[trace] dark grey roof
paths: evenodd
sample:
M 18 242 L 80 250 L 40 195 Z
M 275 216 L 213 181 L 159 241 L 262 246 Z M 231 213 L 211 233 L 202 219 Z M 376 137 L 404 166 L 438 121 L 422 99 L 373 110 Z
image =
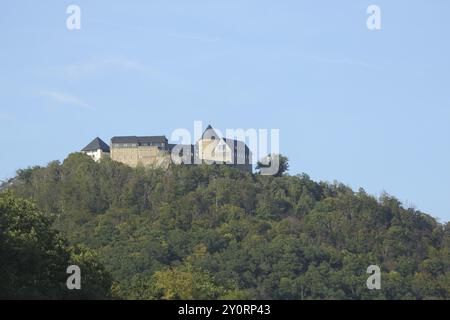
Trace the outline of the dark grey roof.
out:
M 164 136 L 116 136 L 118 137 L 114 137 L 111 139 L 111 143 L 134 143 L 138 144 L 157 143 L 167 143 L 167 138 Z
M 243 150 L 244 150 L 248 151 L 249 149 L 247 145 L 244 142 L 237 140 L 227 138 L 223 138 L 223 139 L 228 146 L 232 149 L 234 149 L 234 147 L 236 147 L 238 151 Z
M 213 128 L 211 125 L 208 125 L 206 129 L 204 131 L 202 135 L 202 139 L 210 139 L 214 137 L 215 139 L 219 139 L 221 138 Z
M 98 137 L 93 140 L 85 147 L 81 150 L 84 151 L 95 151 L 100 149 L 101 150 L 104 152 L 110 152 L 110 149 L 108 145 L 102 140 Z
M 208 125 L 204 132 L 203 131 L 202 138 L 205 139 L 211 139 L 209 138 L 214 137 L 217 139 L 222 139 L 233 151 L 235 146 L 236 147 L 238 151 L 243 150 L 245 150 L 248 154 L 249 150 L 248 146 L 244 142 L 237 140 L 226 138 L 224 138 L 220 137 L 211 125 Z
M 117 137 L 112 137 L 111 139 L 111 143 L 138 143 L 138 140 L 136 136 L 119 136 Z

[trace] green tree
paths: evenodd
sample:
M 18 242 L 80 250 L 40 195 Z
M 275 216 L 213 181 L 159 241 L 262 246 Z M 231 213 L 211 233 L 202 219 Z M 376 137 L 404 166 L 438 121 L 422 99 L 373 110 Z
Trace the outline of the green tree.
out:
M 274 176 L 279 177 L 281 176 L 288 171 L 289 167 L 289 164 L 288 159 L 286 156 L 279 154 L 271 154 L 263 159 L 263 160 L 257 162 L 255 169 L 260 171 L 260 173 L 263 168 L 268 168 L 272 166 L 273 165 L 278 166 L 278 168 Z
M 252 175 L 229 167 L 217 165 L 173 166 L 166 170 L 139 167 L 132 168 L 110 160 L 95 162 L 84 154 L 71 154 L 63 163 L 53 162 L 46 166 L 21 170 L 1 188 L 31 201 L 26 201 L 7 193 L 2 195 L 0 244 L 0 291 L 2 297 L 49 297 L 82 298 L 120 297 L 127 299 L 244 299 L 448 299 L 450 295 L 450 223 L 442 224 L 429 215 L 411 208 L 405 208 L 399 200 L 387 194 L 377 198 L 360 189 L 356 191 L 341 183 L 314 182 L 305 174 L 293 176 L 287 174 L 288 161 L 282 157 L 282 171 L 274 176 Z M 86 292 L 69 292 L 65 289 L 65 269 L 69 263 L 82 266 L 82 287 Z M 374 263 L 382 269 L 382 290 L 368 290 L 366 286 L 366 268 Z M 114 283 L 110 294 L 111 281 L 110 273 Z
M 70 298 L 71 296 L 66 286 L 66 280 L 68 276 L 65 271 L 70 264 L 78 264 L 83 270 L 83 278 L 86 282 L 86 288 L 81 290 L 83 298 L 103 298 L 108 297 L 108 293 L 111 286 L 111 282 L 106 273 L 93 258 L 91 253 L 68 247 L 66 240 L 56 231 L 51 228 L 51 220 L 43 215 L 39 210 L 36 205 L 29 201 L 16 197 L 10 192 L 0 193 L 0 298 L 7 299 L 55 299 Z
M 194 268 L 189 264 L 185 266 L 177 268 L 171 268 L 161 271 L 157 271 L 154 275 L 155 289 L 161 293 L 157 298 L 166 299 L 196 300 L 205 299 L 216 299 L 221 296 L 224 292 L 223 288 L 217 286 L 209 274 L 199 269 Z

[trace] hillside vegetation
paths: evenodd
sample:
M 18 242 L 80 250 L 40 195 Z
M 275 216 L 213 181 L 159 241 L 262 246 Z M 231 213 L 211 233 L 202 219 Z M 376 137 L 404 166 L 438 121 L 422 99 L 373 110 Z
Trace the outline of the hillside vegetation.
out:
M 398 200 L 386 194 L 377 199 L 360 189 L 357 193 L 344 185 L 312 181 L 306 174 L 274 176 L 253 175 L 218 166 L 175 166 L 166 171 L 154 169 L 133 168 L 108 160 L 96 163 L 87 156 L 76 153 L 69 156 L 63 163 L 53 162 L 47 166 L 20 170 L 6 188 L 7 192 L 2 197 L 11 201 L 33 200 L 36 206 L 26 201 L 26 210 L 9 211 L 9 215 L 27 216 L 38 210 L 45 221 L 52 221 L 52 228 L 45 231 L 67 239 L 67 246 L 80 246 L 92 252 L 92 259 L 101 263 L 112 278 L 111 290 L 101 293 L 103 298 L 144 299 L 441 299 L 450 299 L 450 224 L 442 225 L 430 216 L 414 209 L 403 208 Z M 381 269 L 381 290 L 369 290 L 366 286 L 368 265 L 379 265 Z M 2 240 L 1 261 L 15 259 L 14 253 Z M 1 237 L 9 223 L 3 219 L 5 208 L 1 204 Z M 111 284 L 103 272 L 99 271 L 103 278 L 102 286 Z M 65 252 L 60 267 L 70 259 Z M 93 297 L 99 297 L 100 290 L 93 290 Z M 94 280 L 88 277 L 83 283 Z

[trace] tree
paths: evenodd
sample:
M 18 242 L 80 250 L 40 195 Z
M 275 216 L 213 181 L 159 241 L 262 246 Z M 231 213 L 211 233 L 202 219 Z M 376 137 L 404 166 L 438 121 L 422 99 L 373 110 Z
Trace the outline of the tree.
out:
M 173 166 L 164 171 L 141 167 L 133 168 L 108 160 L 97 163 L 85 155 L 73 153 L 63 163 L 53 162 L 46 166 L 20 170 L 5 188 L 18 196 L 3 193 L 0 220 L 0 297 L 28 297 L 99 298 L 112 296 L 129 299 L 448 299 L 450 295 L 450 223 L 442 224 L 427 214 L 411 208 L 405 209 L 399 200 L 385 193 L 379 199 L 361 190 L 356 192 L 342 183 L 313 182 L 306 174 L 291 176 L 287 174 L 288 160 L 281 155 L 281 171 L 274 176 L 252 175 L 225 166 Z M 66 268 L 69 263 L 79 265 L 82 270 L 82 292 L 65 290 Z M 382 290 L 367 290 L 367 266 L 377 264 L 382 272 Z M 114 284 L 110 294 L 111 274 Z
M 106 273 L 92 256 L 86 256 L 86 251 L 75 250 L 69 247 L 66 240 L 56 231 L 51 228 L 52 221 L 43 215 L 33 202 L 16 197 L 10 192 L 0 193 L 0 299 L 59 299 L 72 297 L 66 286 L 67 275 L 66 270 L 69 265 L 76 263 L 83 268 L 84 279 L 88 285 L 85 289 L 81 290 L 83 298 L 104 298 L 108 296 L 108 292 L 111 286 L 111 282 Z
M 287 157 L 280 154 L 272 154 L 259 161 L 258 161 L 256 166 L 256 170 L 259 170 L 259 173 L 263 173 L 265 169 L 266 170 L 267 170 L 273 166 L 275 167 L 275 171 L 269 170 L 270 174 L 276 177 L 280 177 L 285 173 L 288 171 L 289 167 L 288 159 Z
M 193 268 L 189 263 L 185 266 L 177 268 L 169 268 L 165 270 L 156 272 L 154 275 L 155 288 L 162 294 L 157 298 L 166 299 L 197 300 L 216 299 L 224 292 L 223 288 L 217 286 L 209 274 L 199 269 Z

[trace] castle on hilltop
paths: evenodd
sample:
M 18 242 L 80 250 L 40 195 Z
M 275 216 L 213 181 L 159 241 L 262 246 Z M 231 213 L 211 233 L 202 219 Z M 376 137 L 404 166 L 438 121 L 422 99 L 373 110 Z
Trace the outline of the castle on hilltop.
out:
M 107 157 L 130 166 L 135 167 L 139 165 L 164 168 L 167 168 L 171 163 L 176 164 L 192 165 L 205 163 L 210 164 L 220 164 L 234 167 L 246 172 L 252 172 L 252 154 L 245 142 L 221 137 L 217 133 L 210 125 L 205 130 L 199 140 L 194 144 L 185 145 L 179 144 L 170 144 L 165 136 L 116 136 L 111 138 L 111 144 L 109 145 L 97 137 L 84 148 L 81 151 L 97 161 Z

